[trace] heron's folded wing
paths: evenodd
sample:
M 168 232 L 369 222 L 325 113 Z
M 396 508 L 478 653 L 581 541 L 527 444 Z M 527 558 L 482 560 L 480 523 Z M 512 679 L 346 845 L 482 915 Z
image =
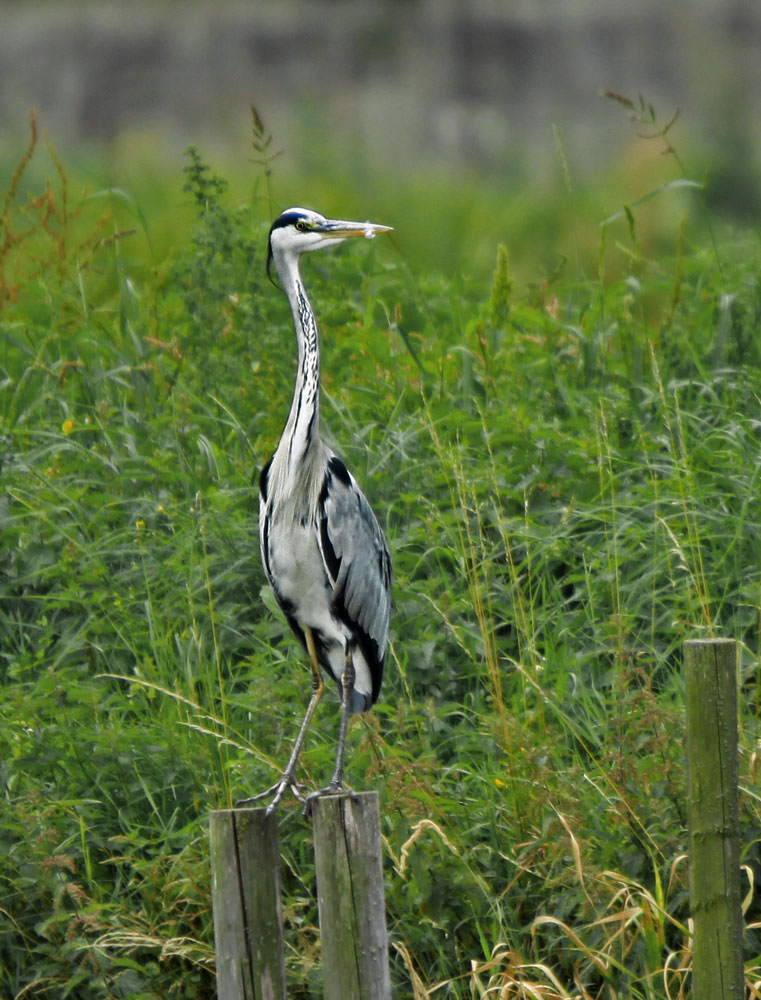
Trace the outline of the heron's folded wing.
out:
M 329 460 L 325 479 L 321 493 L 318 513 L 320 545 L 325 567 L 332 585 L 336 610 L 350 627 L 361 631 L 372 643 L 377 664 L 381 670 L 386 650 L 390 605 L 391 563 L 384 535 L 370 506 L 354 479 L 340 460 L 333 455 Z

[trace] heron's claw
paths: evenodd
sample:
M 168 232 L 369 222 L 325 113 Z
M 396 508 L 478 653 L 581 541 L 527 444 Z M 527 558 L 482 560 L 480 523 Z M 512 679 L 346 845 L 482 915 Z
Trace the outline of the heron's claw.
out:
M 353 801 L 357 801 L 358 796 L 352 789 L 342 783 L 338 783 L 331 781 L 329 785 L 321 789 L 316 790 L 310 793 L 302 800 L 304 804 L 302 815 L 308 818 L 312 813 L 313 804 L 318 799 L 331 796 L 349 794 Z
M 305 790 L 305 786 L 299 783 L 292 777 L 286 774 L 281 777 L 279 781 L 263 792 L 253 796 L 237 800 L 235 804 L 235 808 L 242 808 L 273 796 L 272 802 L 267 806 L 266 814 L 270 815 L 279 804 L 286 792 L 290 790 L 296 800 L 302 803 L 306 802 L 306 797 L 302 794 Z

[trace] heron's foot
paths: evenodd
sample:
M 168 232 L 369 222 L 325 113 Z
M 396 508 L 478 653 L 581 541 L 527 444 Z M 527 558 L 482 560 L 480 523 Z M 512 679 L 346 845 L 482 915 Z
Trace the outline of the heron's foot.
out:
M 235 801 L 235 808 L 242 808 L 269 798 L 272 796 L 272 800 L 265 811 L 267 815 L 271 814 L 279 804 L 286 792 L 290 791 L 296 800 L 302 803 L 306 802 L 304 794 L 305 786 L 299 783 L 291 775 L 285 774 L 278 781 L 265 791 L 254 796 Z
M 352 789 L 340 782 L 331 781 L 328 786 L 314 791 L 308 794 L 303 800 L 304 805 L 302 814 L 305 818 L 311 815 L 314 802 L 321 798 L 340 795 L 349 794 L 355 802 L 357 799 L 357 795 Z

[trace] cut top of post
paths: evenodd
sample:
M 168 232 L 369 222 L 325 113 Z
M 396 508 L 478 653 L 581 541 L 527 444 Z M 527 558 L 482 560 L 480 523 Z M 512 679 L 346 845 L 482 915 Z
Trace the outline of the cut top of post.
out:
M 736 645 L 736 640 L 729 638 L 699 638 L 695 639 L 685 640 L 684 646 L 695 647 L 720 646 Z

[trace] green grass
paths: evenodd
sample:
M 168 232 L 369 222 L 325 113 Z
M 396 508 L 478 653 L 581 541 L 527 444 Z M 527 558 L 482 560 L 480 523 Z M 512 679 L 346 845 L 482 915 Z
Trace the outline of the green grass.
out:
M 480 246 L 472 272 L 453 262 L 447 279 L 436 275 L 437 250 L 408 252 L 418 219 L 434 214 L 433 243 L 479 228 L 491 191 L 472 214 L 461 195 L 446 231 L 446 187 L 401 189 L 388 217 L 363 208 L 359 192 L 326 194 L 319 207 L 396 224 L 395 242 L 342 250 L 304 266 L 323 329 L 325 423 L 372 501 L 389 537 L 396 571 L 391 653 L 382 698 L 374 713 L 352 720 L 347 781 L 380 791 L 393 981 L 399 998 L 496 996 L 655 999 L 689 996 L 681 658 L 684 638 L 726 634 L 741 643 L 743 862 L 758 875 L 760 814 L 755 788 L 761 702 L 757 680 L 761 542 L 756 503 L 759 476 L 761 248 L 751 232 L 713 243 L 699 212 L 650 238 L 645 214 L 655 201 L 683 211 L 689 191 L 673 187 L 600 229 L 619 203 L 591 216 L 589 195 L 520 208 L 555 235 L 550 241 L 575 264 L 553 274 L 538 261 L 528 280 L 512 270 L 535 229 L 506 198 L 506 249 Z M 169 221 L 132 192 L 97 189 L 84 197 L 54 159 L 49 186 L 31 184 L 27 161 L 9 181 L 0 240 L 0 538 L 0 766 L 4 807 L 0 827 L 0 995 L 11 997 L 214 997 L 207 831 L 208 812 L 269 784 L 285 760 L 310 688 L 303 658 L 266 590 L 258 556 L 255 474 L 277 441 L 290 397 L 295 351 L 286 302 L 263 276 L 268 203 L 260 172 L 251 197 L 232 192 L 194 154 L 176 178 Z M 310 827 L 288 807 L 281 818 L 289 997 L 322 996 Z M 338 704 L 325 699 L 303 758 L 302 776 L 315 785 L 331 772 Z M 758 900 L 751 892 L 746 913 L 748 978 L 759 979 Z M 556 228 L 563 203 L 573 218 Z

